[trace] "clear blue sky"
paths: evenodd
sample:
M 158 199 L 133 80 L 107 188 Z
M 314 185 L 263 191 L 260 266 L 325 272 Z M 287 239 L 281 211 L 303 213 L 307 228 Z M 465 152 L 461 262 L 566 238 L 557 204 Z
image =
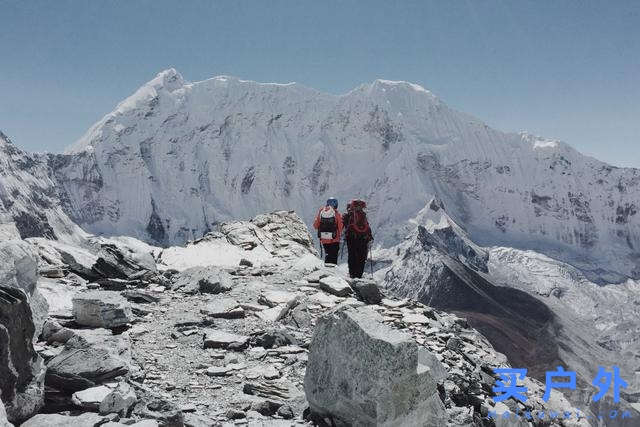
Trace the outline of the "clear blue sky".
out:
M 431 90 L 452 107 L 474 115 L 501 130 L 522 130 L 563 140 L 586 153 L 618 165 L 640 167 L 640 1 L 470 1 L 264 1 L 54 1 L 0 1 L 0 128 L 20 146 L 35 151 L 61 151 L 118 103 L 161 70 L 174 66 L 187 80 L 196 81 L 224 73 L 258 81 L 297 82 L 333 93 L 343 93 L 359 84 L 379 78 L 413 81 Z

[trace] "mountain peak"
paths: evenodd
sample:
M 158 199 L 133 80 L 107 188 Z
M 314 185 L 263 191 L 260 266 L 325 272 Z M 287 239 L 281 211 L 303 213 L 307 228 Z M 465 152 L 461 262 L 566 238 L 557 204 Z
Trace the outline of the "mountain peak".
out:
M 151 86 L 157 89 L 162 87 L 171 92 L 182 87 L 185 82 L 182 76 L 178 71 L 173 68 L 169 68 L 157 74 L 155 78 L 148 82 L 145 86 Z
M 413 90 L 417 92 L 423 92 L 428 94 L 432 94 L 430 91 L 421 86 L 417 84 L 405 81 L 396 81 L 381 79 L 377 79 L 372 83 L 372 87 L 379 87 L 384 89 L 389 88 L 402 88 L 409 89 Z
M 0 142 L 5 142 L 9 144 L 13 144 L 12 143 L 11 139 L 7 136 L 1 131 L 0 132 Z

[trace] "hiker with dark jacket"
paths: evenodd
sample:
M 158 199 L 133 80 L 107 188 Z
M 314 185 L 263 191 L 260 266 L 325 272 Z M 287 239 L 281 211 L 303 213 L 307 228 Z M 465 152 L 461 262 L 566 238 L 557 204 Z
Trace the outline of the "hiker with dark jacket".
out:
M 338 200 L 335 198 L 329 198 L 324 207 L 320 209 L 314 221 L 313 226 L 318 232 L 318 236 L 325 252 L 325 263 L 333 264 L 337 264 L 339 248 L 343 227 L 342 217 L 338 210 Z
M 368 247 L 373 238 L 366 214 L 364 210 L 367 204 L 361 200 L 352 200 L 347 206 L 347 211 L 343 216 L 343 222 L 345 229 L 345 236 L 348 252 L 348 260 L 349 274 L 351 278 L 361 278 L 364 272 L 368 251 Z

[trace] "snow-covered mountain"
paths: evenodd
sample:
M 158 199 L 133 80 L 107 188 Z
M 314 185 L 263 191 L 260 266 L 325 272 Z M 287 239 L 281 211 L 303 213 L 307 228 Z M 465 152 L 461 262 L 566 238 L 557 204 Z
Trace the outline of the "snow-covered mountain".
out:
M 595 280 L 618 281 L 640 276 L 640 170 L 614 167 L 582 155 L 564 143 L 521 134 L 500 132 L 463 113 L 452 110 L 430 92 L 415 84 L 377 80 L 337 97 L 295 84 L 263 84 L 225 76 L 194 83 L 187 82 L 172 68 L 159 74 L 97 123 L 65 154 L 50 159 L 58 186 L 64 190 L 65 209 L 83 228 L 95 233 L 132 235 L 157 244 L 177 244 L 202 235 L 221 220 L 250 217 L 265 210 L 296 209 L 309 224 L 318 206 L 330 195 L 343 201 L 356 196 L 367 199 L 379 243 L 390 244 L 401 240 L 412 227 L 408 222 L 434 194 L 445 203 L 451 216 L 465 226 L 476 243 L 534 249 L 579 267 Z
M 47 156 L 26 153 L 15 146 L 7 136 L 0 132 L 0 241 L 15 235 L 23 238 L 36 237 L 43 237 L 77 243 L 86 235 L 68 216 L 62 209 L 60 201 L 61 196 L 55 183 L 52 179 L 52 172 L 47 163 Z

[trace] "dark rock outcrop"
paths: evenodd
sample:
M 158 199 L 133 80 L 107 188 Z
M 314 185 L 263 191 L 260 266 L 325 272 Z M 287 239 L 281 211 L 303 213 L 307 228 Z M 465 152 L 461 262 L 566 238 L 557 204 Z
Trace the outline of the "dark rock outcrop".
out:
M 14 422 L 21 421 L 36 413 L 44 404 L 44 368 L 42 360 L 34 350 L 33 341 L 35 330 L 31 308 L 29 304 L 27 295 L 22 289 L 0 285 L 0 392 L 6 407 L 8 419 Z

